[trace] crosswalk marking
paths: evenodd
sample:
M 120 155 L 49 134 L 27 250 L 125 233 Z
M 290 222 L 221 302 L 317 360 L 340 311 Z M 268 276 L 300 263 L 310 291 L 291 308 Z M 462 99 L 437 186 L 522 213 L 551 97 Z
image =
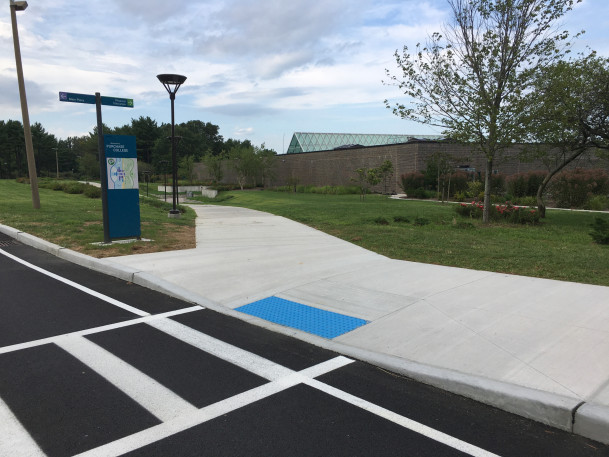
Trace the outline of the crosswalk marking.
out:
M 250 372 L 269 380 L 275 380 L 286 376 L 293 371 L 271 361 L 212 337 L 172 320 L 164 319 L 147 323 L 151 326 L 195 347 L 224 360 L 240 367 Z
M 21 424 L 8 407 L 4 401 L 0 397 L 0 421 L 1 427 L 0 452 L 0 456 L 23 457 L 44 457 L 45 455 Z
M 27 267 L 81 291 L 113 305 L 140 316 L 147 316 L 151 314 L 146 312 L 108 296 L 81 285 L 75 282 L 32 264 L 1 249 L 0 250 L 0 254 L 5 256 Z
M 283 377 L 253 389 L 200 409 L 196 412 L 156 426 L 80 454 L 73 457 L 116 457 L 125 453 L 130 452 L 198 425 L 273 395 L 301 383 L 308 373 L 321 375 L 354 361 L 341 356 L 331 360 L 299 372 L 288 370 L 290 373 Z
M 51 343 L 55 343 L 65 338 L 69 338 L 75 336 L 82 336 L 106 331 L 157 320 L 201 310 L 205 308 L 198 305 L 190 307 L 143 317 L 101 326 L 69 333 L 16 344 L 4 347 L 0 347 L 0 354 L 7 353 L 29 348 Z
M 299 384 L 305 384 L 415 432 L 475 457 L 496 457 L 496 455 L 463 441 L 321 382 L 314 378 L 355 362 L 347 357 L 339 356 L 301 371 L 295 371 L 236 347 L 160 315 L 131 320 L 128 325 L 142 322 L 211 354 L 267 379 L 269 383 L 199 409 L 148 376 L 82 336 L 88 333 L 96 333 L 101 327 L 52 338 L 53 342 L 98 373 L 158 418 L 162 423 L 80 454 L 74 457 L 115 457 L 153 443 L 283 391 Z M 4 425 L 11 442 L 19 443 L 19 453 L 0 443 L 0 455 L 39 457 L 45 455 L 21 425 L 4 402 L 0 398 L 0 422 Z
M 81 336 L 76 336 L 60 340 L 56 344 L 106 379 L 163 422 L 171 420 L 182 415 L 194 412 L 197 408 L 147 375 L 101 347 Z
M 447 434 L 405 417 L 372 403 L 343 391 L 313 379 L 303 379 L 303 383 L 322 391 L 344 401 L 397 424 L 408 429 L 458 450 L 474 457 L 498 457 L 497 455 Z

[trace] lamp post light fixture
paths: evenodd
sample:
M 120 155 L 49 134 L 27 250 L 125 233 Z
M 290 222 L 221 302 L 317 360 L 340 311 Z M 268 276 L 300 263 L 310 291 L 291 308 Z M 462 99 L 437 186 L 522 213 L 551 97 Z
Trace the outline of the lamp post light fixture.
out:
M 153 173 L 149 170 L 144 170 L 143 173 L 145 177 L 146 183 L 146 195 L 148 198 L 149 194 L 149 189 L 148 189 L 150 178 L 150 174 Z
M 163 169 L 164 179 L 164 200 L 166 203 L 167 199 L 167 167 L 166 167 L 169 162 L 166 160 L 162 160 L 159 162 L 161 166 L 162 164 Z
M 36 169 L 31 131 L 24 80 L 16 16 L 16 11 L 24 11 L 28 6 L 27 1 L 18 1 L 10 0 L 10 9 L 13 37 L 14 48 L 17 72 L 24 131 L 26 152 L 32 199 L 34 209 L 40 209 L 40 201 L 38 189 Z
M 58 148 L 56 147 L 52 148 L 51 149 L 55 151 L 56 161 L 56 179 L 59 179 L 59 174 L 58 157 Z
M 173 180 L 172 184 L 173 204 L 173 208 L 169 213 L 169 217 L 179 217 L 180 213 L 177 208 L 178 196 L 177 162 L 176 151 L 175 123 L 174 106 L 175 95 L 179 88 L 185 81 L 187 79 L 185 76 L 173 74 L 160 74 L 156 76 L 166 89 L 170 96 L 171 104 L 171 138 L 172 160 Z

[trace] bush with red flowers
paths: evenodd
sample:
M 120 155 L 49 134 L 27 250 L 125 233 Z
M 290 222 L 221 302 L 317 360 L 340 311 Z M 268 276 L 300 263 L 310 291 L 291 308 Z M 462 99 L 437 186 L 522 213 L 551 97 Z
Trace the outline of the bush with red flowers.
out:
M 505 202 L 505 204 L 491 205 L 489 215 L 490 219 L 497 222 L 501 221 L 518 224 L 538 224 L 540 220 L 540 215 L 536 208 L 514 205 L 510 202 Z M 462 216 L 475 219 L 482 218 L 483 210 L 483 203 L 478 201 L 473 201 L 470 203 L 460 203 L 456 208 L 457 213 Z

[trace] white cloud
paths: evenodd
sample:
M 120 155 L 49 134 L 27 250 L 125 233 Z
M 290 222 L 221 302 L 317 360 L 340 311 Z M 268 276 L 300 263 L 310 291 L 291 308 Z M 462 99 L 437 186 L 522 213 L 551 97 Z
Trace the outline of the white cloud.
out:
M 104 123 L 119 125 L 141 115 L 150 116 L 160 122 L 169 122 L 169 103 L 167 94 L 156 78 L 156 74 L 174 72 L 189 77 L 176 98 L 176 121 L 197 119 L 218 124 L 225 137 L 252 135 L 255 140 L 280 150 L 285 136 L 308 127 L 326 131 L 371 129 L 379 133 L 390 133 L 406 125 L 383 107 L 383 99 L 398 99 L 401 93 L 395 88 L 382 85 L 386 69 L 395 70 L 394 52 L 407 44 L 411 49 L 433 32 L 441 30 L 441 25 L 449 16 L 446 0 L 327 0 L 323 2 L 271 0 L 177 0 L 170 2 L 163 0 L 90 0 L 76 3 L 66 0 L 31 2 L 27 10 L 17 15 L 31 117 L 59 136 L 90 131 L 96 120 L 90 107 L 57 102 L 59 90 L 135 98 L 134 110 L 108 109 L 104 111 Z M 609 55 L 609 3 L 604 0 L 585 0 L 567 18 L 565 25 L 571 30 L 588 29 L 581 41 L 605 55 Z M 3 116 L 20 116 L 10 22 L 7 8 L 0 11 L 0 104 Z
M 254 132 L 254 128 L 252 127 L 237 127 L 233 132 L 235 136 L 240 137 L 246 137 L 253 134 Z

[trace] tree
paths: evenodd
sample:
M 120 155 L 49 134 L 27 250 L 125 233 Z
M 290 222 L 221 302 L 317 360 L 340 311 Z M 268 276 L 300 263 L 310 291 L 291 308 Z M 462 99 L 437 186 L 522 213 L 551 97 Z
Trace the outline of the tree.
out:
M 384 194 L 388 194 L 387 189 L 389 179 L 393 176 L 394 170 L 393 163 L 389 160 L 385 160 L 378 169 L 380 179 L 383 184 Z
M 562 61 L 550 66 L 540 69 L 536 75 L 534 90 L 527 97 L 530 117 L 528 121 L 531 128 L 530 141 L 535 145 L 525 149 L 525 153 L 533 155 L 544 163 L 549 171 L 537 189 L 537 203 L 541 217 L 545 217 L 545 204 L 543 200 L 543 194 L 551 179 L 569 164 L 584 154 L 596 148 L 609 150 L 609 59 L 597 57 L 593 54 L 571 61 Z
M 122 132 L 116 132 L 116 134 L 127 135 L 132 135 L 136 136 L 136 140 L 137 158 L 147 163 L 151 163 L 152 154 L 156 141 L 161 135 L 161 130 L 155 121 L 149 117 L 140 116 L 138 119 L 132 119 L 130 128 L 124 128 Z
M 185 156 L 180 159 L 178 165 L 178 173 L 183 179 L 187 179 L 189 182 L 189 184 L 193 184 L 195 176 L 194 157 L 192 156 Z
M 370 169 L 361 167 L 355 170 L 357 177 L 352 179 L 352 181 L 356 182 L 360 190 L 360 200 L 364 201 L 369 188 L 379 184 L 382 179 L 380 168 L 370 168 Z
M 491 179 L 494 161 L 499 159 L 505 150 L 525 137 L 527 129 L 526 118 L 527 108 L 524 95 L 533 88 L 534 76 L 539 69 L 561 60 L 566 52 L 568 32 L 558 32 L 553 29 L 555 22 L 581 0 L 448 0 L 454 21 L 444 27 L 444 35 L 434 32 L 423 49 L 418 43 L 412 56 L 404 46 L 402 53 L 396 51 L 395 56 L 398 67 L 402 74 L 400 78 L 387 73 L 391 81 L 411 99 L 408 105 L 399 103 L 393 107 L 393 113 L 405 119 L 443 128 L 444 134 L 459 142 L 475 145 L 479 153 L 484 155 L 486 162 L 483 220 L 488 223 L 490 211 Z
M 3 126 L 2 143 L 0 146 L 3 152 L 2 154 L 4 166 L 7 170 L 8 175 L 19 176 L 24 175 L 27 171 L 25 164 L 25 146 L 23 125 L 20 121 L 8 120 Z
M 79 171 L 81 175 L 87 180 L 100 178 L 100 169 L 98 157 L 93 153 L 87 152 L 79 158 Z
M 180 153 L 184 156 L 188 156 L 192 155 L 198 162 L 206 153 L 218 154 L 222 151 L 223 143 L 223 139 L 219 133 L 219 127 L 213 124 L 204 122 L 197 120 L 192 120 L 185 123 L 179 124 L 176 128 L 176 134 L 182 137 L 180 144 Z
M 214 155 L 208 152 L 203 158 L 203 162 L 207 168 L 208 173 L 211 179 L 213 184 L 217 184 L 223 179 L 224 173 L 223 165 L 225 158 L 224 154 Z
M 255 147 L 254 150 L 259 162 L 258 167 L 260 174 L 261 182 L 263 187 L 265 187 L 267 182 L 275 179 L 275 168 L 277 156 L 276 152 L 274 150 L 266 148 L 264 143 L 259 147 Z
M 248 146 L 244 144 L 232 147 L 229 153 L 229 158 L 232 168 L 237 172 L 237 181 L 242 191 L 248 179 L 256 176 L 259 169 L 259 162 L 252 146 Z
M 429 157 L 424 175 L 425 175 L 425 183 L 431 187 L 435 187 L 437 194 L 437 198 L 444 200 L 445 194 L 450 194 L 450 181 L 453 169 L 452 160 L 451 156 L 444 151 L 440 151 L 435 152 Z
M 54 135 L 48 133 L 40 123 L 36 123 L 31 126 L 32 139 L 36 162 L 38 175 L 42 175 L 42 170 L 46 170 L 48 176 L 56 170 L 56 158 L 55 154 L 57 146 L 57 140 Z

